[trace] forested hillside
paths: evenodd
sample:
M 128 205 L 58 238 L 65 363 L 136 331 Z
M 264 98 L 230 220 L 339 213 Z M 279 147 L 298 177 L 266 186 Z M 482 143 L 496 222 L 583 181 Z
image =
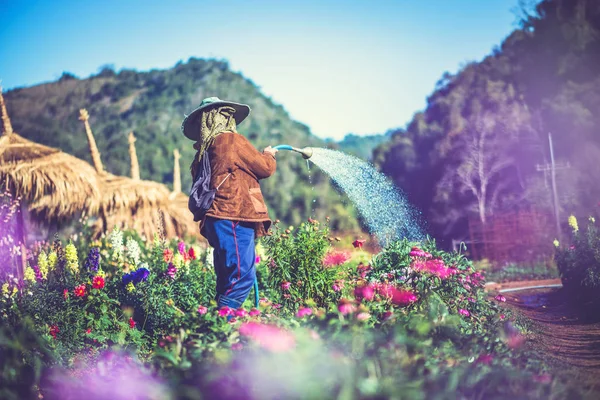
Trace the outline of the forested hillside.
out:
M 239 131 L 247 136 L 257 148 L 261 149 L 269 145 L 286 144 L 297 146 L 324 146 L 324 142 L 311 134 L 308 127 L 292 120 L 284 109 L 263 95 L 253 82 L 230 70 L 226 61 L 191 59 L 186 63 L 180 63 L 171 69 L 145 72 L 122 70 L 117 73 L 110 67 L 103 68 L 100 73 L 87 79 L 79 79 L 66 72 L 57 82 L 8 91 L 5 96 L 15 130 L 25 137 L 41 143 L 57 147 L 80 158 L 91 161 L 84 128 L 78 117 L 80 108 L 87 108 L 90 114 L 90 122 L 97 140 L 102 159 L 109 172 L 122 175 L 130 175 L 127 135 L 131 130 L 137 135 L 136 144 L 142 178 L 171 184 L 173 171 L 173 148 L 181 151 L 183 188 L 189 188 L 191 183 L 188 167 L 195 152 L 190 141 L 181 134 L 180 125 L 185 113 L 191 112 L 205 97 L 213 96 L 249 104 L 253 110 L 250 117 L 239 126 Z M 346 230 L 358 227 L 353 209 L 330 185 L 329 178 L 314 168 L 309 172 L 305 161 L 296 153 L 282 152 L 278 156 L 278 167 L 275 176 L 262 182 L 263 191 L 272 216 L 290 224 L 296 224 L 313 214 L 318 218 L 331 217 L 335 228 Z
M 597 208 L 600 194 L 600 0 L 543 0 L 533 7 L 524 6 L 521 24 L 503 43 L 481 62 L 468 64 L 454 75 L 445 74 L 429 97 L 426 109 L 417 113 L 405 129 L 394 132 L 390 143 L 381 144 L 374 152 L 374 159 L 379 168 L 393 179 L 424 212 L 432 233 L 438 238 L 463 239 L 467 237 L 467 217 L 475 218 L 483 222 L 491 216 L 520 209 L 552 210 L 550 173 L 537 170 L 550 162 L 548 133 L 553 136 L 555 161 L 563 168 L 556 171 L 560 210 L 565 219 L 571 213 L 584 217 Z

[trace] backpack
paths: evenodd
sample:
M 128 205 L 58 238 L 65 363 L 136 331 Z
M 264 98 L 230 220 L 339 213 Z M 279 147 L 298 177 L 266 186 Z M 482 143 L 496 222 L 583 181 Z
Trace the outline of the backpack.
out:
M 214 200 L 216 192 L 219 188 L 231 174 L 231 171 L 215 189 L 210 189 L 210 185 L 212 174 L 208 152 L 206 151 L 197 167 L 188 202 L 188 207 L 194 216 L 194 221 L 197 222 L 204 218 L 205 215 L 210 208 Z

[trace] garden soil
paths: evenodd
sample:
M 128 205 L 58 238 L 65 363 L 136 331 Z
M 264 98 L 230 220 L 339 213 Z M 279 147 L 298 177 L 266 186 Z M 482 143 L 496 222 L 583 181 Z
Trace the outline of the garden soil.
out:
M 589 387 L 600 388 L 600 313 L 591 306 L 570 304 L 562 288 L 546 288 L 502 293 L 506 298 L 506 306 L 516 310 L 534 322 L 534 328 L 529 336 L 528 345 L 533 350 L 539 351 L 555 372 L 571 380 Z M 499 285 L 491 285 L 487 288 L 490 293 L 496 294 L 499 289 L 544 285 L 560 284 L 560 280 L 545 280 L 543 281 L 511 282 Z

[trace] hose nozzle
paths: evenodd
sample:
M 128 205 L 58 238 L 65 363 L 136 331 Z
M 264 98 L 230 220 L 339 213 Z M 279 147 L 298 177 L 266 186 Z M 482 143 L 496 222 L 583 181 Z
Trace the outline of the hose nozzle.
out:
M 313 154 L 313 149 L 310 147 L 306 147 L 301 149 L 295 148 L 293 146 L 292 150 L 301 154 L 304 159 L 309 159 Z

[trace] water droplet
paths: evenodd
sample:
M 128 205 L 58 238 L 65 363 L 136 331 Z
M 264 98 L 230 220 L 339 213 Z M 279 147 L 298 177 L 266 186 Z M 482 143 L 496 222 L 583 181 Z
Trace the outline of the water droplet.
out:
M 384 246 L 390 241 L 405 238 L 412 240 L 423 240 L 422 224 L 419 217 L 420 212 L 409 203 L 403 193 L 384 175 L 376 170 L 371 164 L 352 156 L 331 149 L 313 148 L 313 154 L 310 160 L 330 176 L 336 186 L 346 193 L 351 202 L 355 205 L 370 232 L 375 235 Z

